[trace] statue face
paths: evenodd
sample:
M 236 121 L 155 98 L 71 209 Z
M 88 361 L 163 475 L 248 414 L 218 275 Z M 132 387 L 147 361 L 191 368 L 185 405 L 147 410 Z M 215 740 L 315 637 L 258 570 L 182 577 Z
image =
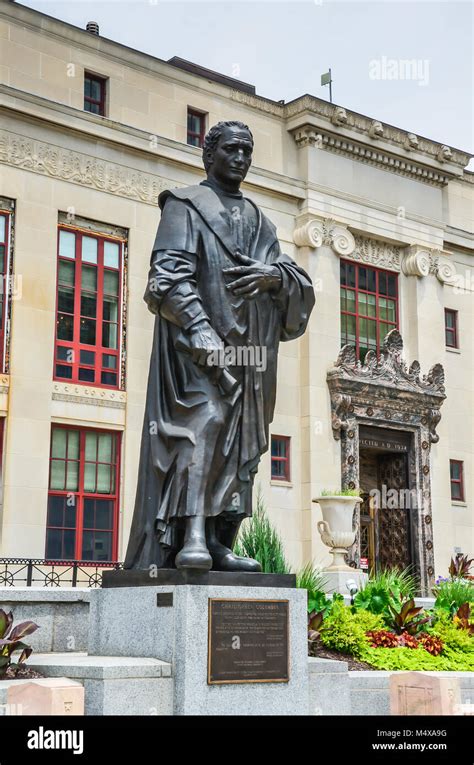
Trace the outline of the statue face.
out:
M 251 136 L 247 131 L 237 127 L 225 127 L 212 154 L 212 163 L 209 168 L 208 175 L 224 186 L 238 188 L 246 176 L 251 164 L 253 146 Z

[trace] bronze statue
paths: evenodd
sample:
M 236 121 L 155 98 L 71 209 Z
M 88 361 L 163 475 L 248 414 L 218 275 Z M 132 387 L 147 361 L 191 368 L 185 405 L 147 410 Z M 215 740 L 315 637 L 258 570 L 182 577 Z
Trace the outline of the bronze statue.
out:
M 198 185 L 163 192 L 158 199 L 162 214 L 152 254 L 145 301 L 156 318 L 148 384 L 135 509 L 124 568 L 143 569 L 150 567 L 232 571 L 260 571 L 259 562 L 233 555 L 232 549 L 241 521 L 252 514 L 252 486 L 261 455 L 268 449 L 269 424 L 272 420 L 276 393 L 278 342 L 298 338 L 305 330 L 315 299 L 310 277 L 292 260 L 281 252 L 274 226 L 252 201 L 243 196 L 239 189 L 250 167 L 254 140 L 249 127 L 233 120 L 214 125 L 204 139 L 203 158 L 207 179 Z

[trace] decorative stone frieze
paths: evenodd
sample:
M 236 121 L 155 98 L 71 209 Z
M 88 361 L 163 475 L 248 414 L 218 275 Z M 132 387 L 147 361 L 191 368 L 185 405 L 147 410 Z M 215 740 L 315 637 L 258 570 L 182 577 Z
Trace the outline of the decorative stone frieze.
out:
M 12 133 L 5 130 L 0 130 L 0 163 L 24 169 L 33 172 L 146 203 L 155 206 L 160 192 L 171 185 L 158 176 L 140 171 L 114 162 L 98 159 L 92 156 Z
M 294 231 L 293 237 L 295 244 L 300 247 L 310 247 L 316 249 L 324 244 L 331 246 L 337 255 L 362 263 L 399 272 L 400 270 L 402 248 L 377 240 L 366 237 L 355 235 L 345 226 L 331 219 L 318 218 L 313 216 L 309 217 L 305 216 Z
M 332 219 L 305 215 L 300 220 L 293 234 L 293 240 L 298 247 L 308 247 L 316 249 L 324 245 L 330 246 L 337 255 L 357 262 L 397 272 L 401 271 L 408 276 L 425 277 L 433 273 L 442 284 L 455 284 L 457 275 L 455 265 L 447 253 L 424 246 L 414 245 L 405 248 L 365 236 L 355 235 L 344 225 Z
M 356 235 L 355 238 L 355 247 L 350 257 L 352 260 L 388 270 L 400 271 L 401 257 L 401 248 L 378 240 Z
M 90 386 L 77 385 L 73 383 L 69 383 L 53 382 L 52 399 L 80 404 L 103 406 L 120 409 L 125 409 L 127 396 L 125 391 L 104 389 Z

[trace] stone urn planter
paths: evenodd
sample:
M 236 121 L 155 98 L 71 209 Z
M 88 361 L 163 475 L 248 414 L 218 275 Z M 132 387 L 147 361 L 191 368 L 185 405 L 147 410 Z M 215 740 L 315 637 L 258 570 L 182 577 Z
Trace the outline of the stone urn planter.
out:
M 342 495 L 319 496 L 313 500 L 320 505 L 324 520 L 318 522 L 317 527 L 324 544 L 329 547 L 333 558 L 332 564 L 328 567 L 327 571 L 354 571 L 345 562 L 344 557 L 355 540 L 355 531 L 353 527 L 353 515 L 356 505 L 362 502 L 361 497 Z

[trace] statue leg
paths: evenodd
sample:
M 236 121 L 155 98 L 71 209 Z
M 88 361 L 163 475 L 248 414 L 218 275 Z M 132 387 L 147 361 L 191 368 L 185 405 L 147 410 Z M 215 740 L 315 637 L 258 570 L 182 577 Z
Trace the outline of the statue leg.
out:
M 212 557 L 213 565 L 213 570 L 229 571 L 257 572 L 261 571 L 261 567 L 258 561 L 245 557 L 237 556 L 233 553 L 232 548 L 241 522 L 236 523 L 225 521 L 219 517 L 217 518 L 208 518 L 206 525 L 206 534 L 208 550 Z
M 186 518 L 184 545 L 175 557 L 175 564 L 178 569 L 185 568 L 205 570 L 211 569 L 213 561 L 206 544 L 206 520 L 205 516 L 195 516 Z

